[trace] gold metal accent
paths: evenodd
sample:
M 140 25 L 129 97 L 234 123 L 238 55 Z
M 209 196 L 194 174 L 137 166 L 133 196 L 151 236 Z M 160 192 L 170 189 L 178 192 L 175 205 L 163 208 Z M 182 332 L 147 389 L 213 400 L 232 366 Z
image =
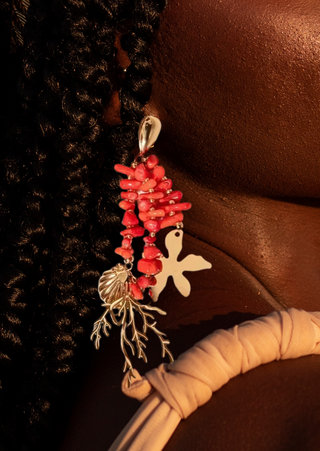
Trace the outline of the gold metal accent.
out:
M 151 116 L 147 116 L 143 118 L 140 124 L 138 134 L 138 140 L 139 144 L 140 154 L 144 153 L 153 146 L 158 137 L 161 130 L 161 123 L 159 119 L 155 117 Z
M 99 280 L 98 289 L 105 311 L 101 317 L 94 323 L 93 330 L 90 339 L 94 340 L 95 348 L 99 350 L 101 335 L 101 328 L 104 335 L 108 337 L 110 335 L 107 329 L 111 329 L 111 323 L 105 318 L 109 314 L 113 325 L 121 326 L 120 345 L 125 359 L 123 371 L 129 370 L 129 376 L 128 380 L 130 386 L 133 375 L 133 367 L 126 348 L 130 349 L 134 356 L 137 351 L 137 357 L 142 359 L 147 363 L 147 358 L 144 349 L 146 345 L 143 340 L 147 341 L 147 332 L 149 328 L 157 335 L 160 341 L 162 349 L 162 358 L 167 354 L 172 363 L 173 357 L 168 348 L 170 343 L 165 334 L 156 328 L 156 322 L 154 316 L 149 312 L 156 312 L 166 316 L 166 312 L 158 308 L 143 304 L 133 298 L 129 288 L 129 282 L 134 280 L 130 270 L 120 263 L 110 270 L 104 272 Z M 137 311 L 142 320 L 142 331 L 137 328 L 134 311 Z M 132 336 L 131 341 L 128 339 L 126 329 L 130 327 Z

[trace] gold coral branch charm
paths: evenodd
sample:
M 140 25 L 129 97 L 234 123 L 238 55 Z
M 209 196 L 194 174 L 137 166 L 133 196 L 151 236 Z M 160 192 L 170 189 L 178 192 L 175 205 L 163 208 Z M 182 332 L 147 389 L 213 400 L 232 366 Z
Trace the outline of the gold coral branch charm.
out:
M 162 358 L 167 354 L 171 362 L 173 361 L 173 356 L 168 348 L 169 342 L 165 334 L 157 329 L 155 319 L 151 312 L 156 312 L 162 315 L 166 315 L 165 311 L 147 304 L 142 304 L 132 296 L 129 285 L 129 283 L 135 279 L 129 269 L 123 265 L 119 264 L 110 270 L 104 272 L 99 280 L 98 289 L 99 294 L 105 308 L 103 315 L 94 323 L 93 330 L 90 338 L 94 343 L 97 350 L 100 346 L 101 332 L 108 337 L 109 335 L 108 329 L 111 329 L 111 324 L 106 318 L 108 314 L 111 320 L 114 325 L 121 326 L 120 341 L 121 349 L 125 359 L 123 371 L 129 371 L 128 381 L 130 386 L 133 375 L 133 367 L 127 351 L 128 347 L 134 356 L 137 352 L 137 357 L 142 359 L 147 363 L 147 359 L 144 349 L 147 345 L 143 342 L 148 340 L 147 335 L 147 330 L 150 329 L 156 334 L 160 341 L 162 349 Z M 135 311 L 139 314 L 143 322 L 142 331 L 137 328 L 135 316 Z M 127 335 L 127 328 L 131 328 L 132 339 L 130 340 Z

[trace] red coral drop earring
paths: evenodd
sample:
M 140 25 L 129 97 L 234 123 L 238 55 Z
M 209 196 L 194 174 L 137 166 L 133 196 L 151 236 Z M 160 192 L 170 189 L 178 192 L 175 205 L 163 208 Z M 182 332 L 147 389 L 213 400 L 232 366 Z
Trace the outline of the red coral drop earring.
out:
M 129 385 L 133 376 L 133 367 L 127 351 L 129 348 L 134 356 L 137 350 L 137 356 L 146 362 L 147 358 L 144 350 L 147 331 L 151 329 L 159 338 L 162 348 L 162 357 L 169 356 L 170 361 L 174 361 L 172 355 L 168 348 L 169 342 L 165 334 L 158 330 L 152 312 L 157 312 L 165 316 L 164 310 L 138 302 L 144 298 L 144 291 L 149 288 L 149 293 L 152 298 L 152 289 L 157 283 L 156 276 L 162 272 L 162 252 L 155 246 L 156 234 L 159 230 L 170 226 L 174 226 L 179 229 L 183 227 L 183 211 L 192 208 L 190 203 L 181 203 L 182 195 L 181 191 L 172 191 L 172 181 L 166 177 L 164 168 L 158 164 L 159 160 L 155 155 L 145 156 L 146 152 L 153 146 L 161 130 L 161 124 L 158 118 L 147 116 L 141 122 L 138 135 L 140 151 L 130 167 L 117 164 L 114 169 L 120 173 L 126 175 L 127 179 L 121 180 L 120 187 L 124 190 L 121 194 L 122 199 L 119 205 L 125 211 L 122 224 L 127 228 L 120 232 L 123 237 L 121 247 L 116 248 L 115 252 L 124 258 L 124 262 L 103 273 L 99 281 L 98 290 L 106 312 L 95 322 L 90 340 L 94 340 L 96 349 L 100 348 L 101 330 L 108 337 L 111 324 L 106 318 L 108 313 L 113 324 L 121 326 L 121 335 L 120 344 L 125 360 L 123 371 L 129 370 Z M 146 230 L 150 234 L 144 237 L 144 248 L 142 258 L 138 261 L 137 268 L 142 274 L 137 280 L 131 272 L 134 259 L 132 244 L 133 239 L 144 235 Z M 141 316 L 143 323 L 142 332 L 137 327 L 134 314 L 136 312 Z M 131 328 L 132 339 L 128 339 L 127 328 Z M 136 204 L 139 211 L 139 218 L 135 212 Z M 140 219 L 144 226 L 139 226 Z

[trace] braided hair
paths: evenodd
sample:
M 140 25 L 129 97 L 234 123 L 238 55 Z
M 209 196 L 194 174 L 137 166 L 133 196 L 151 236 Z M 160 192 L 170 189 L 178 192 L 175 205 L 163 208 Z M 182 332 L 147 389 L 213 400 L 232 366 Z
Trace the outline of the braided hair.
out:
M 47 2 L 33 0 L 29 8 L 25 27 L 22 72 L 19 84 L 21 99 L 21 114 L 15 125 L 10 127 L 7 148 L 1 162 L 0 261 L 1 266 L 0 281 L 1 296 L 0 309 L 0 451 L 41 449 L 46 435 L 46 446 L 56 447 L 56 440 L 48 440 L 48 431 L 52 431 L 56 412 L 61 408 L 63 389 L 72 382 L 81 365 L 77 350 L 84 349 L 95 307 L 99 305 L 96 289 L 99 274 L 114 263 L 114 240 L 118 239 L 120 221 L 117 203 L 119 198 L 118 177 L 113 170 L 114 163 L 127 164 L 136 139 L 138 125 L 143 115 L 142 111 L 151 94 L 150 42 L 159 23 L 159 15 L 165 6 L 165 0 L 52 0 Z M 131 61 L 121 86 L 121 125 L 108 126 L 103 118 L 116 88 L 115 38 L 121 30 L 121 45 Z

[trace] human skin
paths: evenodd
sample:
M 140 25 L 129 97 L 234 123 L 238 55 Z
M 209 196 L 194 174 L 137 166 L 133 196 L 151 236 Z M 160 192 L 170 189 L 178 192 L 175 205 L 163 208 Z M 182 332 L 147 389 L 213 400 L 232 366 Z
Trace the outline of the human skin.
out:
M 320 270 L 320 212 L 319 207 L 320 175 L 320 4 L 316 1 L 226 0 L 222 2 L 214 1 L 171 2 L 163 15 L 159 36 L 154 45 L 155 73 L 153 81 L 153 95 L 148 110 L 161 117 L 163 128 L 157 148 L 176 183 L 193 205 L 192 214 L 186 214 L 186 230 L 228 254 L 250 271 L 282 305 L 313 309 L 319 308 Z
M 319 119 L 320 85 L 320 6 L 318 1 L 276 0 L 169 0 L 153 49 L 154 63 L 153 96 L 145 111 L 159 117 L 164 126 L 154 149 L 176 189 L 183 191 L 185 200 L 193 204 L 192 210 L 185 213 L 185 253 L 201 254 L 213 264 L 212 270 L 186 274 L 192 284 L 191 297 L 181 298 L 170 283 L 157 305 L 169 313 L 158 321 L 160 330 L 167 332 L 175 356 L 218 327 L 229 327 L 243 320 L 287 306 L 319 311 L 320 273 L 320 216 L 319 211 L 320 175 L 320 123 Z M 278 362 L 238 377 L 214 395 L 211 401 L 179 426 L 165 450 L 244 450 L 255 449 L 273 451 L 318 450 L 320 417 L 318 387 L 320 358 L 310 357 L 290 362 Z M 112 336 L 102 341 L 102 347 L 95 357 L 61 451 L 105 451 L 139 405 L 119 394 L 122 360 L 117 337 L 112 329 Z M 150 367 L 161 363 L 158 344 L 150 335 L 146 350 Z

